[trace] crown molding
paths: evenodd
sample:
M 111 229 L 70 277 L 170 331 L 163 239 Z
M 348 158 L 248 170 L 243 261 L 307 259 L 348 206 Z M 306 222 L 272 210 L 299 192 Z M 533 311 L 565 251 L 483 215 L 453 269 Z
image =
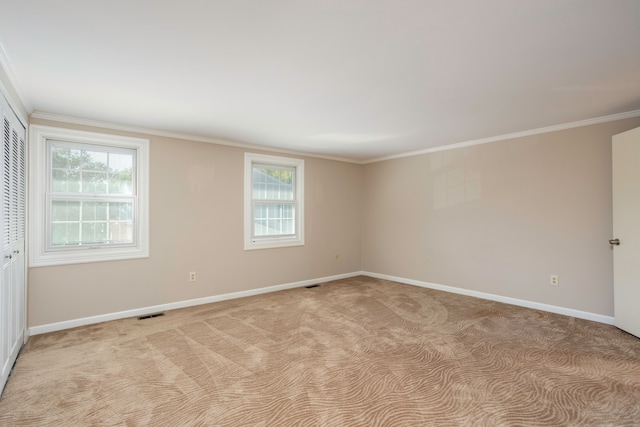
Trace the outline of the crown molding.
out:
M 31 114 L 32 118 L 120 131 L 128 132 L 208 143 L 245 149 L 324 159 L 357 164 L 366 164 L 414 156 L 496 142 L 592 125 L 631 118 L 640 117 L 640 110 L 632 110 L 632 111 L 545 127 L 484 138 L 408 152 L 364 160 L 360 160 L 285 149 L 243 143 L 221 139 L 160 130 L 156 129 L 125 125 L 55 114 L 36 111 Z M 2 54 L 0 45 L 0 60 Z
M 501 135 L 440 146 L 427 149 L 414 151 L 370 159 L 359 163 L 364 164 L 373 163 L 382 161 L 414 156 L 436 152 L 450 150 L 495 142 L 553 132 L 603 123 L 619 120 L 638 117 L 640 116 L 640 109 L 627 112 L 578 121 L 557 125 Z
M 352 159 L 293 150 L 279 149 L 273 147 L 242 143 L 223 139 L 181 133 L 128 125 L 119 124 L 50 113 L 35 111 L 29 116 L 33 118 L 52 121 L 93 127 L 141 134 L 200 142 L 252 150 L 324 159 L 350 163 L 360 163 L 360 161 Z

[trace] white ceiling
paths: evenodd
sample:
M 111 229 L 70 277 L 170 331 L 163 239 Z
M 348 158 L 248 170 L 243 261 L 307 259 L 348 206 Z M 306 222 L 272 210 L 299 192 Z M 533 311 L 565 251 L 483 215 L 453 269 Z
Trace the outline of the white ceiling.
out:
M 334 156 L 358 161 L 633 111 L 640 109 L 640 0 L 117 0 L 103 1 L 71 0 L 0 0 L 0 43 L 18 91 L 28 111 L 37 111 L 291 150 Z

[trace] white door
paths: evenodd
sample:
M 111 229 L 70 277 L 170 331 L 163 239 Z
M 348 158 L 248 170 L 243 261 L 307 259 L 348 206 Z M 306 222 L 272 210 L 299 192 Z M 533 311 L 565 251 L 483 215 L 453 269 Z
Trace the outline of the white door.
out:
M 635 129 L 613 136 L 613 227 L 614 235 L 611 241 L 614 253 L 614 295 L 615 325 L 621 329 L 640 337 L 640 127 Z
M 0 166 L 1 173 L 0 224 L 0 379 L 0 393 L 4 387 L 14 362 L 24 341 L 26 320 L 25 315 L 25 225 L 26 211 L 25 207 L 26 193 L 26 130 L 0 93 L 0 101 L 2 120 L 2 162 Z

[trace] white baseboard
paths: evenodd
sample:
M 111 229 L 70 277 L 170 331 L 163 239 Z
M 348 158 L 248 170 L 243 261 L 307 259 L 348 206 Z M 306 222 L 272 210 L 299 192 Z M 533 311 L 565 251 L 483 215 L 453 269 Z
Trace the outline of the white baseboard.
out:
M 432 289 L 475 297 L 554 313 L 603 323 L 613 325 L 615 321 L 613 317 L 556 306 L 486 293 L 399 277 L 363 271 L 343 274 L 249 290 L 158 305 L 112 313 L 35 326 L 29 328 L 26 333 L 31 336 L 114 320 L 146 315 L 154 313 L 239 298 L 301 287 L 362 275 Z
M 567 308 L 524 300 L 460 288 L 398 277 L 369 272 L 361 272 L 361 274 L 372 277 L 437 290 L 490 300 L 533 309 L 589 320 L 601 323 L 614 325 L 614 317 L 608 316 Z
M 296 288 L 352 277 L 362 274 L 360 271 L 332 276 L 302 281 L 243 291 L 176 302 L 100 315 L 87 317 L 43 325 L 33 326 L 28 329 L 28 334 L 31 336 L 83 326 L 114 320 L 146 315 L 154 313 L 222 301 L 267 293 Z

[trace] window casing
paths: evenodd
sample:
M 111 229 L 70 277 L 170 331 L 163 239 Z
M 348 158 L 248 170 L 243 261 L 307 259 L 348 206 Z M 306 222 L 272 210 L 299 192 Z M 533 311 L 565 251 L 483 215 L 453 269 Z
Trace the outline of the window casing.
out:
M 304 245 L 304 160 L 291 158 L 245 153 L 245 204 L 245 227 L 244 231 L 245 239 L 245 250 Z
M 34 125 L 31 128 L 31 161 L 34 176 L 31 189 L 31 247 L 30 266 L 40 266 L 148 257 L 148 140 Z

